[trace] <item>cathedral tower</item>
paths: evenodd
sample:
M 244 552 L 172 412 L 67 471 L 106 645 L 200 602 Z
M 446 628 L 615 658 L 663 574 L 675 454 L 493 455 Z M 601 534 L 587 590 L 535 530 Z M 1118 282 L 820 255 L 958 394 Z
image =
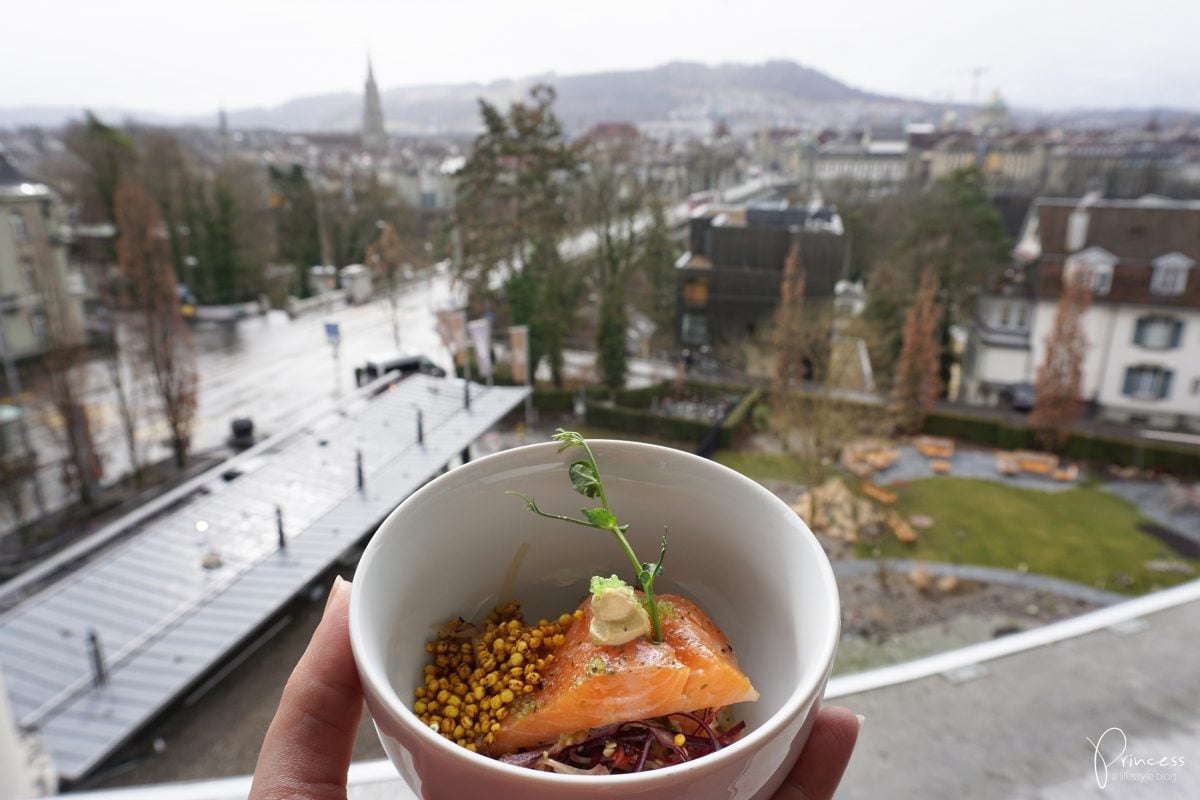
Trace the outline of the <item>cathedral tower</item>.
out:
M 375 155 L 385 154 L 389 146 L 378 88 L 376 84 L 370 59 L 368 59 L 368 73 L 365 87 L 364 107 L 361 134 L 361 143 L 363 150 Z

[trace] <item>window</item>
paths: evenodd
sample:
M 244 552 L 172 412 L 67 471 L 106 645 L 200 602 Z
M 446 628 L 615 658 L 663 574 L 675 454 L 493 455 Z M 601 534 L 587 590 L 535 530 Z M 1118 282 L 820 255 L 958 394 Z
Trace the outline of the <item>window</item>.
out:
M 1127 368 L 1124 379 L 1123 394 L 1132 397 L 1142 399 L 1163 399 L 1169 396 L 1172 375 L 1172 371 L 1156 366 L 1139 365 Z
M 1183 294 L 1186 289 L 1189 271 L 1195 265 L 1195 261 L 1181 253 L 1173 252 L 1153 260 L 1153 271 L 1150 282 L 1150 291 L 1154 294 L 1164 296 L 1178 296 Z
M 1194 397 L 1200 395 L 1200 378 L 1195 378 L 1197 379 L 1193 379 L 1191 389 L 1191 393 Z
M 695 345 L 706 344 L 708 339 L 707 328 L 707 318 L 701 314 L 683 314 L 681 322 L 681 340 L 686 344 Z
M 1156 316 L 1147 316 L 1138 319 L 1135 326 L 1134 343 L 1145 348 L 1162 350 L 1175 348 L 1179 346 L 1182 339 L 1183 323 L 1179 320 L 1168 317 Z
M 1107 295 L 1111 287 L 1113 270 L 1118 260 L 1116 256 L 1098 247 L 1092 247 L 1067 259 L 1064 271 L 1064 280 L 1082 279 L 1086 287 L 1097 295 Z
M 38 289 L 37 273 L 34 263 L 28 260 L 21 261 L 21 270 L 24 286 L 26 293 L 37 293 Z
M 697 306 L 703 306 L 707 305 L 709 286 L 709 278 L 687 278 L 684 283 L 683 292 L 683 299 L 687 304 Z
M 1001 306 L 1000 323 L 1000 327 L 1005 328 L 1009 327 L 1011 319 L 1011 304 L 1007 303 L 1002 303 Z
M 42 312 L 38 311 L 33 313 L 30 318 L 32 332 L 39 343 L 44 345 L 46 343 L 48 334 L 47 329 L 47 322 L 46 315 Z
M 1029 320 L 1029 307 L 1023 303 L 1018 306 L 1017 328 L 1022 329 L 1027 329 Z
M 1182 268 L 1156 268 L 1151 279 L 1151 292 L 1158 295 L 1175 296 L 1183 294 L 1186 285 L 1187 271 Z
M 1101 295 L 1107 295 L 1111 287 L 1112 277 L 1112 272 L 1111 267 L 1105 267 L 1097 265 L 1088 267 L 1084 278 L 1085 284 L 1094 294 Z
M 9 213 L 10 224 L 15 238 L 18 243 L 25 243 L 29 241 L 29 236 L 28 229 L 23 216 L 20 212 L 14 210 Z

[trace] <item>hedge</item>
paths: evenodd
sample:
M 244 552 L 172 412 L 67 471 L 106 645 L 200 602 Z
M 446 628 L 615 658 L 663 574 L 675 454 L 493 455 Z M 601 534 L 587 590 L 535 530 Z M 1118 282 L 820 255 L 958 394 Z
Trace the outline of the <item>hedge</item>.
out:
M 1006 449 L 1030 449 L 1036 447 L 1036 440 L 1032 432 L 1028 428 L 1013 425 L 1001 420 L 973 417 L 943 412 L 936 412 L 927 416 L 923 429 L 923 433 L 969 441 L 984 445 Z
M 1083 432 L 1073 432 L 1069 436 L 1062 450 L 1063 455 L 1071 459 L 1168 472 L 1183 475 L 1200 475 L 1200 450 L 1163 443 L 1120 438 Z M 1041 449 L 1032 429 L 1005 421 L 944 412 L 935 412 L 927 417 L 923 430 L 927 434 L 945 436 L 1003 449 Z
M 1128 466 L 1180 475 L 1200 475 L 1200 451 L 1164 443 L 1149 443 L 1142 441 L 1080 433 L 1073 433 L 1069 437 L 1064 448 L 1064 455 L 1070 458 Z
M 586 408 L 586 421 L 591 425 L 624 432 L 699 443 L 712 428 L 712 423 L 700 420 L 685 419 L 652 412 L 644 408 L 588 401 Z M 762 392 L 759 388 L 746 391 L 744 387 L 717 387 L 707 384 L 689 384 L 688 389 L 706 391 L 712 389 L 721 391 L 736 390 L 745 394 L 722 423 L 719 441 L 721 447 L 732 447 L 737 432 L 746 421 L 753 409 L 762 398 Z M 632 402 L 640 402 L 644 399 L 648 408 L 652 397 L 667 393 L 669 385 L 661 384 L 644 390 L 633 390 L 639 393 L 633 395 Z M 628 393 L 618 393 L 618 403 L 625 399 Z M 654 388 L 653 394 L 647 391 Z

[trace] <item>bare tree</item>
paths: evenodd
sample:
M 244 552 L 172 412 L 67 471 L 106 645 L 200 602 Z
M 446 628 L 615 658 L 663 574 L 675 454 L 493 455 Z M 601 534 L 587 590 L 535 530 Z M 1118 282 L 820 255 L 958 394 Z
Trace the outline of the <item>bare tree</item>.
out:
M 1084 282 L 1082 275 L 1078 273 L 1070 277 L 1064 276 L 1062 293 L 1058 301 L 1054 325 L 1045 340 L 1046 356 L 1036 375 L 1034 391 L 1034 406 L 1029 420 L 1044 445 L 1053 448 L 1061 446 L 1069 434 L 1071 425 L 1078 419 L 1082 411 L 1081 394 L 1082 371 L 1088 345 L 1082 326 L 1082 318 L 1091 303 L 1091 293 Z
M 37 271 L 37 288 L 42 300 L 42 320 L 44 324 L 44 348 L 42 362 L 44 378 L 44 396 L 62 424 L 53 427 L 67 456 L 62 465 L 63 482 L 85 504 L 92 504 L 102 469 L 91 432 L 85 402 L 88 380 L 83 322 L 77 306 L 71 302 L 65 280 L 65 270 L 50 249 L 48 237 L 38 237 L 37 258 L 42 268 Z
M 33 477 L 35 466 L 28 454 L 22 453 L 6 453 L 0 456 L 0 503 L 8 514 L 15 530 L 25 525 L 27 504 L 26 493 Z
M 857 386 L 859 374 L 857 365 L 845 356 L 847 349 L 836 347 L 831 308 L 804 302 L 805 274 L 797 240 L 786 257 L 773 339 L 777 360 L 771 404 L 771 423 L 785 450 L 798 456 L 810 499 L 809 519 L 815 519 L 818 513 L 816 488 L 826 477 L 829 465 L 837 460 L 843 446 L 858 437 L 883 433 L 891 427 L 888 411 L 882 404 L 874 406 L 851 400 L 844 392 Z
M 111 345 L 104 350 L 103 357 L 104 365 L 117 400 L 117 411 L 130 463 L 130 474 L 136 486 L 142 486 L 143 468 L 137 430 L 138 403 L 145 365 L 144 361 L 130 356 L 135 350 L 127 340 L 130 332 L 122 328 L 123 313 L 128 305 L 125 296 L 110 292 L 109 307 L 112 313 Z
M 943 309 L 937 301 L 938 283 L 936 272 L 928 267 L 922 273 L 917 296 L 906 315 L 902 347 L 895 372 L 894 395 L 899 407 L 901 425 L 910 432 L 919 432 L 927 414 L 933 410 L 942 388 L 940 373 L 941 346 L 938 340 Z
M 379 237 L 367 248 L 365 260 L 375 279 L 382 287 L 389 304 L 394 341 L 396 348 L 400 347 L 399 301 L 399 291 L 402 281 L 404 266 L 409 262 L 406 251 L 394 227 L 389 223 L 381 223 Z
M 141 360 L 149 373 L 170 433 L 170 442 L 176 466 L 181 469 L 186 463 L 196 405 L 196 377 L 194 344 L 182 316 L 176 280 L 171 264 L 161 217 L 156 202 L 143 185 L 131 178 L 124 178 L 118 186 L 115 204 L 118 233 L 117 254 L 129 314 L 130 348 L 133 358 Z
M 784 394 L 793 380 L 803 380 L 807 377 L 804 365 L 809 343 L 805 332 L 804 298 L 806 283 L 806 273 L 798 236 L 793 236 L 788 252 L 785 258 L 780 290 L 781 300 L 776 312 L 775 342 L 776 352 L 775 389 L 777 394 Z

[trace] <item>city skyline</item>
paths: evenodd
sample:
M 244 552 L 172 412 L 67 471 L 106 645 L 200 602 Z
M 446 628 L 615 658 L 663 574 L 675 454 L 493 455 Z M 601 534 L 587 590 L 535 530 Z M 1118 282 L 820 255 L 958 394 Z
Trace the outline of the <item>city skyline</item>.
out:
M 169 116 L 205 115 L 220 106 L 231 110 L 275 106 L 297 97 L 361 90 L 369 52 L 381 89 L 491 82 L 552 73 L 562 75 L 647 68 L 678 59 L 713 64 L 790 59 L 869 92 L 940 102 L 983 100 L 997 88 L 1012 105 L 1034 109 L 1117 108 L 1200 109 L 1200 68 L 1188 33 L 1200 23 L 1200 7 L 1158 0 L 1144 3 L 1135 17 L 1113 0 L 1096 1 L 1085 11 L 1019 0 L 986 18 L 964 4 L 922 0 L 900 6 L 866 1 L 803 10 L 770 0 L 733 3 L 710 0 L 648 4 L 613 2 L 606 17 L 589 10 L 533 1 L 511 9 L 462 0 L 408 7 L 376 0 L 355 0 L 337 5 L 261 0 L 249 10 L 228 0 L 217 0 L 190 14 L 145 0 L 122 0 L 102 8 L 85 4 L 27 5 L 8 13 L 14 29 L 30 32 L 5 43 L 22 76 L 0 88 L 0 108 L 86 106 Z M 53 48 L 35 32 L 53 30 Z

